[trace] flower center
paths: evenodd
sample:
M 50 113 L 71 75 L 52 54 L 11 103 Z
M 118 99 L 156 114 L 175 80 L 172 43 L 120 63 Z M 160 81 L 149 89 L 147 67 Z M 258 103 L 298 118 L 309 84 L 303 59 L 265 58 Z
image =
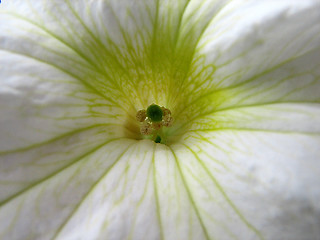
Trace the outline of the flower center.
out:
M 171 127 L 173 122 L 173 119 L 171 115 L 171 111 L 163 106 L 161 107 L 155 104 L 151 104 L 146 110 L 143 109 L 138 111 L 136 115 L 136 119 L 140 122 L 140 132 L 143 136 L 147 136 L 147 138 L 150 138 L 157 143 L 165 143 L 166 138 L 163 131 L 163 127 Z

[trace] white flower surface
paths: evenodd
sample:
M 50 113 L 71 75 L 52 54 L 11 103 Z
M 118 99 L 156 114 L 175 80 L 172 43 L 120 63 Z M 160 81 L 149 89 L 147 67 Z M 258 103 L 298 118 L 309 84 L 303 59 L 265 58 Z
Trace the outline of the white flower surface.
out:
M 0 239 L 9 240 L 79 240 L 121 240 L 125 239 L 140 240 L 229 240 L 233 239 L 248 240 L 320 240 L 320 2 L 316 0 L 78 0 L 2 0 L 0 9 Z M 154 103 L 171 110 L 174 125 L 163 129 L 163 142 L 157 143 L 141 135 L 135 113 Z

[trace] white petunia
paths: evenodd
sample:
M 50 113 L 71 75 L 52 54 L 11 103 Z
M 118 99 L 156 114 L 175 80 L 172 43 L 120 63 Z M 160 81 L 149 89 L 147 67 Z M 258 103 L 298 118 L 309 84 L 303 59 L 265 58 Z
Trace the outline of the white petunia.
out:
M 37 0 L 3 0 L 0 8 L 0 239 L 9 240 L 83 239 L 140 240 L 230 239 L 311 240 L 320 239 L 320 4 L 317 0 L 76 0 Z M 172 111 L 165 119 L 166 123 L 151 123 L 144 115 L 140 123 L 136 118 L 137 112 L 154 103 Z M 142 123 L 150 127 L 145 136 L 139 131 Z M 148 136 L 149 130 L 159 133 L 161 144 L 154 141 L 158 134 Z

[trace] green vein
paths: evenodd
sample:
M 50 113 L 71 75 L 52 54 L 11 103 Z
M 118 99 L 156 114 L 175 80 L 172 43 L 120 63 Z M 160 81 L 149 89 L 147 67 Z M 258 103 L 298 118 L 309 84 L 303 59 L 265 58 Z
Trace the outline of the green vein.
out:
M 175 31 L 174 44 L 173 49 L 176 49 L 177 47 L 178 41 L 181 33 L 182 21 L 185 14 L 186 10 L 189 5 L 191 1 L 192 0 L 187 0 L 181 11 L 181 13 L 179 17 L 178 22 L 177 30 Z
M 205 236 L 207 240 L 211 239 L 210 238 L 208 234 L 207 230 L 203 222 L 197 206 L 193 198 L 190 190 L 188 186 L 184 176 L 178 159 L 174 152 L 174 150 L 169 146 L 168 146 L 172 153 L 175 159 L 175 162 L 178 168 L 179 174 L 180 172 L 181 179 L 185 188 L 191 204 L 196 214 L 202 229 Z
M 227 195 L 220 184 L 217 180 L 211 173 L 203 162 L 191 148 L 185 144 L 181 144 L 184 146 L 191 152 L 201 165 L 202 167 L 207 173 L 213 182 L 216 186 L 227 202 L 234 211 L 245 224 L 248 228 L 256 234 L 260 239 L 264 239 L 264 238 L 258 230 L 250 223 L 248 221 L 240 211 L 231 200 Z
M 229 89 L 228 90 L 236 88 L 240 86 L 242 86 L 251 82 L 274 71 L 285 65 L 289 65 L 288 64 L 298 60 L 301 58 L 308 56 L 310 54 L 316 54 L 314 53 L 318 50 L 320 50 L 320 47 L 316 47 L 299 55 L 287 59 L 275 65 L 274 65 L 259 73 L 250 78 L 246 79 L 246 80 L 234 85 L 218 89 L 215 90 L 215 92 L 218 92 Z
M 150 183 L 150 175 L 152 175 L 152 173 L 151 173 L 153 170 L 152 162 L 151 161 L 149 168 L 148 166 L 147 179 L 144 186 L 144 190 L 142 195 L 137 204 L 137 206 L 135 209 L 135 211 L 133 223 L 131 227 L 130 232 L 128 239 L 129 240 L 131 240 L 135 225 L 136 225 L 137 219 L 137 212 L 139 212 L 139 209 L 138 209 L 141 205 L 146 196 L 146 194 L 148 190 Z M 133 178 L 134 179 L 136 178 L 137 174 L 139 174 L 141 169 L 137 169 L 135 174 Z M 141 164 L 142 165 L 145 160 L 145 155 L 144 157 Z M 140 168 L 140 166 L 138 167 Z
M 222 88 L 217 89 L 213 89 L 213 90 L 208 92 L 205 94 L 201 95 L 197 98 L 192 100 L 191 104 L 186 105 L 186 107 L 180 110 L 179 114 L 189 108 L 193 105 L 198 103 L 202 99 L 206 99 L 210 96 L 214 94 L 228 90 L 235 89 L 239 87 L 250 83 L 254 81 L 259 80 L 259 78 L 273 72 L 283 66 L 284 66 L 310 54 L 314 54 L 314 51 L 319 50 L 320 48 L 315 48 L 313 49 L 293 58 L 287 59 L 286 60 L 263 71 L 248 79 L 237 84 Z M 283 79 L 282 82 L 284 81 Z
M 295 104 L 317 104 L 317 106 L 320 102 L 319 103 L 315 102 L 311 102 L 305 101 L 306 102 L 298 101 L 300 102 L 294 101 L 287 101 L 283 102 L 273 102 L 265 103 L 251 104 L 239 106 L 235 106 L 226 108 L 219 109 L 215 109 L 211 111 L 205 112 L 201 114 L 195 115 L 195 117 L 187 119 L 189 121 L 182 124 L 177 128 L 175 129 L 175 133 L 176 132 L 181 129 L 188 125 L 195 120 L 201 118 L 201 117 L 205 117 L 209 115 L 213 114 L 217 112 L 221 112 L 231 110 L 235 110 L 243 108 L 247 108 L 260 106 L 264 106 L 282 104 L 287 104 L 285 103 L 292 104 L 290 103 Z M 199 130 L 201 130 L 200 128 Z
M 267 102 L 262 103 L 250 104 L 235 106 L 228 107 L 217 109 L 214 110 L 209 112 L 205 115 L 208 115 L 212 113 L 223 112 L 223 111 L 236 110 L 246 108 L 266 106 L 272 105 L 291 104 L 302 104 L 319 105 L 320 107 L 320 100 L 319 98 L 319 102 L 315 101 L 283 101 L 277 102 L 273 101 Z
M 100 91 L 99 91 L 94 87 L 82 79 L 81 79 L 76 75 L 72 73 L 57 65 L 53 65 L 53 64 L 41 59 L 34 56 L 33 56 L 7 49 L 2 49 L 0 50 L 6 51 L 10 53 L 26 57 L 34 60 L 52 67 L 59 70 L 59 71 L 63 72 L 82 83 L 85 87 L 103 98 L 104 99 L 113 103 L 120 108 L 124 110 L 123 106 L 122 106 L 115 101 L 108 97 Z
M 83 203 L 90 195 L 99 184 L 108 174 L 111 170 L 121 159 L 124 155 L 135 143 L 133 143 L 127 147 L 119 155 L 114 162 L 101 176 L 92 186 L 89 190 L 83 197 L 80 201 L 75 207 L 73 211 L 71 212 L 62 225 L 58 228 L 56 233 L 55 234 L 52 238 L 52 239 L 56 239 L 62 231 L 72 217 L 79 209 Z
M 60 170 L 55 171 L 49 175 L 44 178 L 40 179 L 39 181 L 34 183 L 22 190 L 8 198 L 0 202 L 0 208 L 4 206 L 4 205 L 8 203 L 12 200 L 24 194 L 33 188 L 46 181 L 57 175 L 63 171 L 67 169 L 83 159 L 87 156 L 93 153 L 98 150 L 102 147 L 114 141 L 121 139 L 122 138 L 116 138 L 118 139 L 114 139 L 106 141 L 98 146 L 94 148 L 88 152 L 73 160 L 68 164 L 59 169 Z
M 210 21 L 209 19 L 203 27 L 202 25 L 202 28 L 194 44 L 193 43 L 193 48 L 190 60 L 191 60 L 189 64 L 189 69 L 191 69 L 191 65 L 193 60 L 194 60 L 195 52 L 196 54 L 196 49 L 203 35 L 210 24 L 214 19 L 216 16 L 228 3 L 222 5 L 213 15 Z M 188 88 L 192 81 L 190 81 L 188 85 L 188 83 L 180 90 L 183 91 Z M 182 86 L 187 78 L 186 76 L 181 83 Z M 229 0 L 230 3 L 233 0 Z M 194 24 L 194 27 L 196 27 L 196 24 Z M 188 35 L 193 35 L 189 33 Z
M 305 135 L 316 136 L 320 136 L 320 131 L 319 133 L 311 132 L 298 132 L 279 130 L 262 129 L 244 128 L 235 128 L 229 127 L 231 128 L 220 128 L 204 129 L 188 130 L 188 132 L 208 132 L 227 131 L 245 131 L 270 133 L 283 134 L 290 134 Z
M 14 153 L 22 152 L 30 150 L 34 148 L 40 147 L 44 145 L 49 144 L 62 139 L 85 131 L 88 130 L 102 126 L 109 126 L 114 124 L 109 124 L 105 123 L 107 124 L 99 124 L 91 125 L 91 126 L 75 130 L 55 137 L 48 140 L 25 147 L 12 150 L 4 151 L 0 152 L 0 156 Z
M 157 214 L 158 219 L 160 228 L 160 236 L 162 240 L 164 240 L 163 226 L 161 218 L 160 203 L 159 199 L 159 195 L 157 185 L 156 174 L 155 157 L 155 153 L 157 145 L 158 144 L 154 144 L 152 160 L 153 168 L 153 180 L 154 184 L 155 198 L 156 202 Z

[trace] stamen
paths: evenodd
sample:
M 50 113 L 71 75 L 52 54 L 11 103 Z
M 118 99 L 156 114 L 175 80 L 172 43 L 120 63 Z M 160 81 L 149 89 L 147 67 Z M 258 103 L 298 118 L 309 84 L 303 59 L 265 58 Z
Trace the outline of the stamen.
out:
M 162 126 L 162 122 L 154 122 L 153 121 L 152 126 L 155 130 L 159 130 Z
M 140 130 L 141 134 L 146 135 L 148 135 L 152 134 L 153 130 L 152 126 L 148 121 L 144 121 L 146 122 L 143 122 L 140 128 Z
M 139 110 L 136 115 L 136 117 L 137 121 L 142 122 L 146 119 L 147 116 L 146 111 L 147 110 Z
M 163 110 L 163 115 L 164 117 L 168 115 L 171 115 L 171 111 L 168 109 L 164 107 L 161 107 L 162 112 Z
M 137 121 L 141 122 L 140 129 L 141 134 L 144 135 L 152 135 L 151 139 L 152 139 L 157 143 L 164 143 L 164 140 L 162 140 L 163 135 L 165 140 L 166 138 L 164 134 L 166 134 L 165 133 L 162 128 L 164 127 L 168 127 L 172 126 L 173 122 L 173 119 L 171 115 L 171 111 L 163 106 L 161 107 L 155 104 L 151 104 L 147 109 L 148 110 L 139 110 L 136 115 L 136 117 Z M 146 137 L 149 138 L 151 137 Z
M 171 115 L 166 115 L 163 119 L 162 125 L 166 127 L 168 127 L 172 126 L 173 122 L 173 119 Z

